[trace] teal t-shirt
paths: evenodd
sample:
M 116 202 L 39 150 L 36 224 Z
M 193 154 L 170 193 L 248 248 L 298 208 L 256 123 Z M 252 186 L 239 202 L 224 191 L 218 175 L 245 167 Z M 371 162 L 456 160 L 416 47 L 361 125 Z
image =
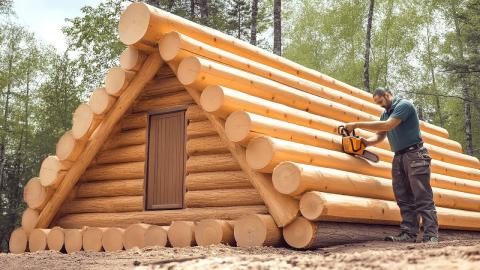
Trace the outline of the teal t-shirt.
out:
M 382 113 L 380 120 L 385 121 L 391 117 L 396 118 L 401 120 L 401 122 L 398 126 L 391 130 L 387 132 L 387 137 L 389 141 L 392 151 L 398 151 L 408 147 L 415 144 L 422 142 L 417 112 L 414 106 L 410 101 L 397 97 L 395 97 L 390 108 Z

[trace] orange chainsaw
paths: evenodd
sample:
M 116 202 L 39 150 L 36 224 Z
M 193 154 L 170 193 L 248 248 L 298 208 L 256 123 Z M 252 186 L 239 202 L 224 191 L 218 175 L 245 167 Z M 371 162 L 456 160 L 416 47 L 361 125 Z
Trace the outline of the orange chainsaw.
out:
M 379 162 L 379 156 L 367 150 L 365 150 L 366 146 L 359 136 L 356 135 L 354 130 L 350 133 L 343 125 L 338 127 L 338 132 L 342 137 L 342 143 L 343 151 L 351 155 L 360 157 L 373 162 Z

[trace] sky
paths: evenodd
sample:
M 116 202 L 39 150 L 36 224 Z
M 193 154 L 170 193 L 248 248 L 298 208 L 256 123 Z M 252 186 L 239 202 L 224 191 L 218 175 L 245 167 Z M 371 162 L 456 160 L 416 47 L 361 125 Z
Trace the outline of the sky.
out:
M 45 43 L 53 46 L 62 52 L 66 50 L 66 41 L 62 32 L 61 29 L 66 23 L 64 18 L 71 18 L 82 15 L 81 14 L 80 8 L 87 5 L 96 6 L 102 1 L 100 0 L 14 0 L 14 9 L 18 19 L 19 24 L 26 26 L 31 32 L 35 33 L 36 37 Z

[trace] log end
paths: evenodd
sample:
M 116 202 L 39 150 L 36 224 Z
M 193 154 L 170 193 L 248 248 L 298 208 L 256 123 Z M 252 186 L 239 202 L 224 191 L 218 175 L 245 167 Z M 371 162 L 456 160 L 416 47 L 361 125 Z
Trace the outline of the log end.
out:
M 226 120 L 225 125 L 225 130 L 227 138 L 233 142 L 240 142 L 244 141 L 249 137 L 251 129 L 252 123 L 250 116 L 247 112 L 241 111 L 236 111 L 231 113 Z
M 83 232 L 82 238 L 82 242 L 83 248 L 86 251 L 91 251 L 98 252 L 102 250 L 102 237 L 103 231 L 101 228 L 93 227 L 87 227 Z
M 182 84 L 185 85 L 190 85 L 194 83 L 197 79 L 201 70 L 202 66 L 200 61 L 198 57 L 193 56 L 183 59 L 180 63 L 177 72 L 177 77 Z
M 65 169 L 61 161 L 55 156 L 47 156 L 49 157 L 45 158 L 41 165 L 40 171 L 39 172 L 39 176 L 41 184 L 45 187 L 55 186 L 60 177 L 60 170 Z
M 274 186 L 277 191 L 283 194 L 290 195 L 298 195 L 298 191 L 300 186 L 301 178 L 301 172 L 302 174 L 301 168 L 294 163 L 286 161 L 287 162 L 282 162 L 275 167 L 272 174 L 272 181 Z
M 290 224 L 283 228 L 283 236 L 288 245 L 295 248 L 301 249 L 308 248 L 312 240 L 315 236 L 315 228 L 314 224 L 303 217 L 298 217 Z
M 28 208 L 23 212 L 22 216 L 21 225 L 23 229 L 27 234 L 31 233 L 32 230 L 34 230 L 37 224 L 39 216 L 39 212 L 36 210 L 29 208 Z
M 137 2 L 129 5 L 126 9 L 121 15 L 118 27 L 120 41 L 127 45 L 132 45 L 142 40 L 146 33 L 148 28 L 151 14 L 146 4 Z
M 202 108 L 207 112 L 212 112 L 212 113 L 217 111 L 220 109 L 224 102 L 224 95 L 222 87 L 217 85 L 212 85 L 207 87 L 202 91 L 202 93 L 200 99 L 200 103 Z
M 63 134 L 57 143 L 56 148 L 56 156 L 57 156 L 59 160 L 72 160 L 76 158 L 71 155 L 75 152 L 76 143 L 77 143 L 75 138 L 72 133 L 71 129 Z
M 119 67 L 114 67 L 109 70 L 105 78 L 105 87 L 106 91 L 109 95 L 117 97 L 120 96 L 123 91 L 127 86 L 129 82 L 133 77 L 135 73 L 131 71 L 126 71 Z
M 267 228 L 258 215 L 248 215 L 236 220 L 234 228 L 234 236 L 238 247 L 242 247 L 263 246 L 267 238 Z
M 120 64 L 121 68 L 125 70 L 138 71 L 141 67 L 142 64 L 146 58 L 146 55 L 144 54 L 138 49 L 132 46 L 128 46 L 122 53 L 120 56 Z
M 123 235 L 123 244 L 126 250 L 127 249 L 131 249 L 136 247 L 139 248 L 143 248 L 145 245 L 145 233 L 146 231 L 150 226 L 151 225 L 140 223 L 136 224 L 133 224 L 127 227 Z
M 223 244 L 234 244 L 233 230 L 232 226 L 228 222 L 223 220 L 219 220 L 207 219 L 208 220 L 203 220 L 197 223 L 195 227 L 195 238 L 197 245 L 202 246 L 214 245 Z
M 30 179 L 24 188 L 23 194 L 24 200 L 27 204 L 29 208 L 36 209 L 38 209 L 42 207 L 45 203 L 48 198 L 47 192 L 45 187 L 41 184 L 40 179 L 39 177 L 35 177 L 31 179 Z
M 167 234 L 170 244 L 174 247 L 189 247 L 195 245 L 194 228 L 194 222 L 186 221 L 173 221 L 170 226 Z
M 270 164 L 273 159 L 274 155 L 273 143 L 266 137 L 257 137 L 259 138 L 252 139 L 247 146 L 246 153 L 246 159 L 248 164 L 252 169 L 257 170 L 261 170 L 265 168 Z
M 47 237 L 50 230 L 48 229 L 35 229 L 30 233 L 28 242 L 29 244 L 29 250 L 30 252 L 34 252 L 44 250 L 48 249 L 47 248 Z
M 154 246 L 160 247 L 164 247 L 167 245 L 168 239 L 167 233 L 168 231 L 168 227 L 164 226 L 152 225 L 145 231 L 144 239 L 145 243 L 145 246 L 149 247 Z
M 93 124 L 94 114 L 92 110 L 88 104 L 80 104 L 78 108 L 75 111 L 73 115 L 72 124 L 72 135 L 73 135 L 75 139 L 84 139 L 90 129 L 92 122 Z
M 160 42 L 159 44 L 159 48 L 160 54 L 163 60 L 166 61 L 170 61 L 174 59 L 176 57 L 180 50 L 180 44 L 181 38 L 178 32 L 171 32 L 167 34 L 166 34 Z
M 106 228 L 102 235 L 102 245 L 104 250 L 108 252 L 112 252 L 119 251 L 123 250 L 124 246 L 123 245 L 123 240 L 124 230 L 125 229 L 112 227 L 113 228 Z
M 47 245 L 49 250 L 60 251 L 61 251 L 64 245 L 64 240 L 65 242 L 64 235 L 64 230 L 59 227 L 55 227 L 50 230 L 50 231 L 47 237 Z
M 323 211 L 324 213 L 325 207 L 325 201 L 321 193 L 319 192 L 311 191 L 313 192 L 308 192 L 304 194 L 301 198 L 299 203 L 300 211 L 302 215 L 303 216 L 309 220 L 315 220 L 322 216 Z
M 26 251 L 28 242 L 28 238 L 27 234 L 23 228 L 17 228 L 11 233 L 9 241 L 9 249 L 11 253 L 18 254 L 24 253 Z
M 64 234 L 65 244 L 64 242 L 66 252 L 69 253 L 77 252 L 82 250 L 82 237 L 83 231 L 80 229 L 66 229 L 64 230 Z
M 92 93 L 89 100 L 89 105 L 93 113 L 97 115 L 102 115 L 106 113 L 110 109 L 113 104 L 115 100 L 115 98 L 111 96 L 107 93 L 105 88 L 96 88 Z

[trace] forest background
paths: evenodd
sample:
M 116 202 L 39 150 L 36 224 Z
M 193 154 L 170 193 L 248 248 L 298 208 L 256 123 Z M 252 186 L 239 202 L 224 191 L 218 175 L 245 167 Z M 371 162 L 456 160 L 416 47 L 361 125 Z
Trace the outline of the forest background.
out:
M 452 139 L 461 143 L 466 153 L 480 158 L 480 0 L 224 0 L 147 0 L 146 2 L 191 20 L 217 29 L 285 57 L 305 66 L 318 70 L 344 82 L 370 92 L 379 87 L 387 87 L 395 93 L 413 101 L 421 119 L 446 128 Z M 14 0 L 0 0 L 0 244 L 0 250 L 7 251 L 10 232 L 20 223 L 20 216 L 25 206 L 22 200 L 23 187 L 30 178 L 37 175 L 41 161 L 47 156 L 54 153 L 57 140 L 71 125 L 71 115 L 77 106 L 88 99 L 91 92 L 102 84 L 107 69 L 118 65 L 118 58 L 125 46 L 118 41 L 117 25 L 121 12 L 131 1 L 107 0 L 96 6 L 84 6 L 79 17 L 66 18 L 62 30 L 67 42 L 67 49 L 63 52 L 45 43 L 25 26 L 19 24 L 14 8 Z

